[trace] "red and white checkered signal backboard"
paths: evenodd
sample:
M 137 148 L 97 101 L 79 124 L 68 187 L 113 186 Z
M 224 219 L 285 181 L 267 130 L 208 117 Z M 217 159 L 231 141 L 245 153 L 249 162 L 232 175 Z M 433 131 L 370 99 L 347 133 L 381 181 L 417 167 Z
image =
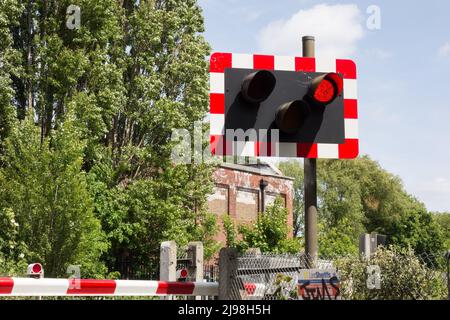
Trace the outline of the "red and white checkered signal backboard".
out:
M 337 159 L 355 159 L 359 153 L 358 120 L 357 85 L 357 74 L 356 65 L 353 61 L 344 59 L 324 60 L 313 58 L 286 56 L 277 56 L 252 54 L 213 53 L 210 60 L 210 145 L 212 154 L 217 156 L 232 155 L 255 157 L 263 156 L 270 157 L 291 157 Z M 240 142 L 239 154 L 231 152 L 231 142 L 225 140 L 225 70 L 228 68 L 308 72 L 334 72 L 340 74 L 343 78 L 344 119 L 345 135 L 344 143 L 340 144 L 318 143 L 295 143 L 289 142 L 269 143 L 257 141 Z

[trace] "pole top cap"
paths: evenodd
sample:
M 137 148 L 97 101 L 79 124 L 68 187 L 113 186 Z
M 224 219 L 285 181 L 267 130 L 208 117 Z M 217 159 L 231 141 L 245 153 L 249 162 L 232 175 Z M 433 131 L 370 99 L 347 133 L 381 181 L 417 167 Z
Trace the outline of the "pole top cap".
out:
M 315 37 L 313 36 L 303 36 L 302 39 L 304 41 L 309 41 L 307 40 L 315 41 Z

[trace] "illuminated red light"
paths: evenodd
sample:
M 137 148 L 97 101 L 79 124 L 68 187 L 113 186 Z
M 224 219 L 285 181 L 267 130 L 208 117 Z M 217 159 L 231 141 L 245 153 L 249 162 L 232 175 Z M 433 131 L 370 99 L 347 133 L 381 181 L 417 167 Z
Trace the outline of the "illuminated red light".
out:
M 40 273 L 42 270 L 42 266 L 39 264 L 34 264 L 32 268 L 33 273 Z
M 328 104 L 332 102 L 338 96 L 342 93 L 343 87 L 343 81 L 341 77 L 336 73 L 328 73 L 328 74 L 315 78 L 313 81 L 311 89 L 310 94 L 316 103 L 323 104 Z
M 314 93 L 314 99 L 319 102 L 322 103 L 327 103 L 332 101 L 335 95 L 335 88 L 332 82 L 327 79 L 325 79 L 320 82 Z
M 337 91 L 336 94 L 337 96 L 341 94 L 343 89 L 343 80 L 341 76 L 340 76 L 336 73 L 330 73 L 326 75 L 326 79 L 327 79 L 333 82 Z
M 186 269 L 182 269 L 180 273 L 180 277 L 185 278 L 186 278 L 188 274 Z

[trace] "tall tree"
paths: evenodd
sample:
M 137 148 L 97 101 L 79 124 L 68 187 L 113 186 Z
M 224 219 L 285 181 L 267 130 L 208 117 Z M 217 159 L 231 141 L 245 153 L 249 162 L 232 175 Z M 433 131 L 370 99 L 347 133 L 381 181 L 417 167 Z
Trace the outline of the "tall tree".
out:
M 192 131 L 193 122 L 203 120 L 208 106 L 208 78 L 206 57 L 209 53 L 209 46 L 201 35 L 204 29 L 201 11 L 195 0 L 35 0 L 6 0 L 1 3 L 3 9 L 0 17 L 1 37 L 6 40 L 0 44 L 0 57 L 9 57 L 8 64 L 0 64 L 0 81 L 6 85 L 0 92 L 0 112 L 13 119 L 15 113 L 22 122 L 29 115 L 39 132 L 29 131 L 32 135 L 38 134 L 42 150 L 52 150 L 51 140 L 64 125 L 70 111 L 74 116 L 73 122 L 84 144 L 80 174 L 87 173 L 89 195 L 92 199 L 94 214 L 98 217 L 111 245 L 104 258 L 111 265 L 116 257 L 124 255 L 145 258 L 157 249 L 161 240 L 176 239 L 183 243 L 193 239 L 208 239 L 215 226 L 205 210 L 206 195 L 211 189 L 211 167 L 204 165 L 176 165 L 170 158 L 172 147 L 171 135 L 174 128 L 184 128 Z M 81 8 L 81 24 L 79 29 L 66 28 L 66 10 L 70 4 Z M 0 135 L 8 136 L 7 124 Z
M 444 248 L 448 250 L 450 250 L 450 213 L 448 212 L 438 212 L 440 213 L 434 212 L 433 215 L 434 220 L 439 224 L 443 232 L 444 237 L 445 241 Z
M 318 179 L 319 219 L 322 226 L 322 245 L 326 239 L 336 238 L 340 231 L 346 233 L 342 241 L 350 244 L 349 239 L 352 239 L 353 244 L 357 244 L 359 234 L 366 232 L 376 232 L 387 235 L 390 242 L 403 246 L 410 246 L 418 252 L 436 252 L 442 248 L 443 239 L 438 226 L 431 218 L 424 205 L 406 192 L 400 179 L 381 168 L 379 164 L 365 155 L 352 161 L 332 160 L 319 160 L 318 165 Z M 296 186 L 303 189 L 302 174 L 303 168 L 299 162 L 280 163 L 279 167 L 287 177 L 291 175 L 297 180 Z M 303 196 L 300 191 L 296 191 L 297 202 L 304 202 Z M 349 252 L 355 251 L 354 245 L 347 246 Z M 335 250 L 328 246 L 325 251 L 329 252 Z M 345 248 L 338 247 L 338 251 L 343 252 Z
M 8 0 L 0 2 L 0 155 L 2 152 L 2 145 L 4 140 L 9 134 L 15 118 L 15 110 L 13 104 L 13 100 L 15 91 L 12 86 L 12 81 L 11 77 L 17 77 L 21 75 L 23 71 L 20 64 L 20 52 L 13 47 L 14 40 L 9 28 L 17 25 L 17 21 L 20 14 L 20 7 L 16 1 L 12 0 Z

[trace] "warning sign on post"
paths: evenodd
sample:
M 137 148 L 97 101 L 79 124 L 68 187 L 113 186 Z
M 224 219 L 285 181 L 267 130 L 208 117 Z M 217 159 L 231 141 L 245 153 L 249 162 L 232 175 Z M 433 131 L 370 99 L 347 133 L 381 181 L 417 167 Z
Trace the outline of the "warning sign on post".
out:
M 340 284 L 339 277 L 335 269 L 303 269 L 299 271 L 298 290 L 298 295 L 301 300 L 336 300 L 340 299 Z

